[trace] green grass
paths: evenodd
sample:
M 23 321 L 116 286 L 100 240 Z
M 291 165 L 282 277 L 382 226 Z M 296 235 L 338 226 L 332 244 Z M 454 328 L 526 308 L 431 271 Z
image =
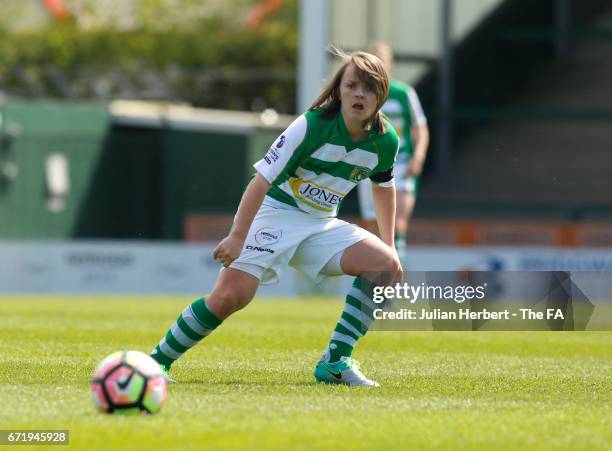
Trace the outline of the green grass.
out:
M 175 364 L 172 374 L 180 383 L 170 386 L 168 402 L 159 414 L 151 416 L 119 417 L 97 413 L 89 399 L 89 384 L 93 369 L 104 356 L 118 349 L 150 351 L 190 298 L 0 298 L 0 428 L 69 428 L 72 449 L 96 450 L 121 449 L 195 450 L 208 449 L 383 449 L 609 449 L 612 438 L 611 403 L 612 332 L 371 332 L 360 344 L 355 354 L 366 374 L 382 383 L 380 390 L 316 385 L 311 373 L 341 311 L 341 303 L 322 300 L 286 301 L 256 300 Z

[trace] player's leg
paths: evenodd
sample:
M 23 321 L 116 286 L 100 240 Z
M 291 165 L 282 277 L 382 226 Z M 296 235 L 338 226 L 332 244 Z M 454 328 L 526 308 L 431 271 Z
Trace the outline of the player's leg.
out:
M 401 280 L 401 265 L 394 252 L 378 239 L 368 239 L 355 244 L 344 251 L 341 260 L 341 267 L 344 274 L 356 276 L 352 287 L 347 295 L 344 310 L 334 330 L 328 347 L 330 356 L 330 362 L 338 361 L 343 357 L 351 357 L 354 348 L 358 340 L 365 335 L 373 320 L 371 313 L 377 305 L 372 301 L 372 291 L 374 285 L 383 286 L 390 285 Z
M 230 267 L 222 271 L 216 284 L 214 289 L 207 298 L 206 302 L 209 309 L 214 315 L 222 321 L 237 311 L 245 307 L 253 298 L 260 283 L 260 279 L 252 274 L 236 269 Z
M 195 301 L 186 307 L 167 333 L 152 352 L 152 356 L 167 370 L 177 359 L 220 325 L 222 321 L 234 312 L 247 305 L 253 298 L 260 283 L 267 283 L 278 278 L 281 268 L 285 266 L 301 240 L 303 232 L 294 223 L 302 221 L 303 213 L 275 209 L 264 204 L 258 212 L 246 237 L 244 247 L 239 257 L 226 269 L 222 270 L 213 290 L 209 296 Z
M 397 162 L 394 168 L 394 175 L 396 183 L 396 206 L 395 229 L 395 242 L 396 248 L 401 259 L 404 259 L 406 244 L 405 240 L 409 222 L 414 207 L 415 199 L 416 177 L 406 175 L 406 171 L 410 160 L 404 160 L 400 162 Z
M 323 276 L 348 274 L 358 276 L 353 287 L 348 294 L 342 314 L 335 328 L 328 347 L 315 369 L 315 377 L 319 382 L 340 383 L 351 385 L 374 386 L 379 384 L 366 378 L 360 371 L 358 365 L 351 357 L 353 349 L 359 339 L 365 335 L 372 321 L 371 315 L 367 314 L 374 309 L 371 284 L 388 285 L 401 278 L 401 267 L 396 254 L 377 237 L 366 231 L 344 221 L 334 220 L 334 224 L 327 224 L 325 232 L 314 235 L 300 245 L 291 265 L 297 267 L 316 281 Z
M 398 254 L 402 262 L 406 257 L 406 236 L 409 223 L 415 203 L 415 197 L 413 193 L 406 191 L 396 190 L 396 207 L 395 230 L 395 243 Z
M 152 352 L 152 357 L 167 371 L 173 363 L 187 351 L 211 333 L 231 314 L 247 305 L 253 298 L 259 285 L 259 279 L 255 276 L 237 269 L 227 268 L 222 271 L 211 294 L 205 298 L 198 299 L 187 306 L 172 325 L 166 334 Z

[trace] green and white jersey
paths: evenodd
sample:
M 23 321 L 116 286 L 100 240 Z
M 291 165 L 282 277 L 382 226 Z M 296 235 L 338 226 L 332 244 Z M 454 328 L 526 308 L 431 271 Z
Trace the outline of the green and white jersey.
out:
M 361 179 L 368 177 L 381 186 L 393 186 L 392 170 L 398 148 L 398 137 L 392 126 L 387 122 L 387 132 L 381 135 L 373 129 L 364 141 L 352 142 L 340 112 L 330 119 L 321 118 L 321 110 L 307 112 L 297 118 L 276 140 L 262 159 L 253 166 L 272 185 L 266 196 L 289 207 L 293 207 L 318 217 L 335 217 L 342 201 Z
M 412 157 L 413 145 L 410 133 L 411 127 L 425 125 L 427 121 L 418 97 L 414 88 L 404 83 L 391 79 L 389 96 L 382 108 L 383 113 L 387 116 L 397 132 L 400 141 L 399 156 L 403 161 Z

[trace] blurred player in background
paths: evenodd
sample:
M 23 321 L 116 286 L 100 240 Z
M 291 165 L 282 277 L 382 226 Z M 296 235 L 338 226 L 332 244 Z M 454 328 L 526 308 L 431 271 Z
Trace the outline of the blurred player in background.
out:
M 351 356 L 358 339 L 366 333 L 372 321 L 372 311 L 378 306 L 372 302 L 372 285 L 387 285 L 401 281 L 402 270 L 394 245 L 395 196 L 393 167 L 399 144 L 396 132 L 379 110 L 388 96 L 389 78 L 380 59 L 363 51 L 349 55 L 336 51 L 344 62 L 308 111 L 297 118 L 276 140 L 262 159 L 255 164 L 256 174 L 243 194 L 230 234 L 214 249 L 213 257 L 224 265 L 211 294 L 188 305 L 151 354 L 167 371 L 176 359 L 210 333 L 233 313 L 247 305 L 253 298 L 260 283 L 270 283 L 278 279 L 287 264 L 299 269 L 315 283 L 325 277 L 346 274 L 357 277 L 347 297 L 344 310 L 334 330 L 328 346 L 315 369 L 315 379 L 320 382 L 365 386 L 379 386 L 365 376 Z M 380 238 L 359 227 L 336 218 L 338 207 L 345 196 L 362 180 L 368 177 L 374 182 L 372 188 Z
M 424 114 L 418 97 L 413 87 L 399 81 L 391 80 L 389 97 L 382 108 L 383 113 L 387 116 L 397 132 L 400 140 L 400 147 L 394 170 L 396 190 L 396 202 L 395 243 L 400 257 L 404 259 L 406 234 L 415 204 L 420 175 L 422 171 L 426 156 L 429 142 L 429 131 L 426 118 Z M 358 187 L 359 201 L 362 219 L 369 222 L 366 226 L 369 230 L 373 230 L 375 216 L 371 182 L 366 178 Z M 384 43 L 376 43 L 368 51 L 379 57 L 383 63 L 388 73 L 392 74 L 394 57 L 392 48 Z

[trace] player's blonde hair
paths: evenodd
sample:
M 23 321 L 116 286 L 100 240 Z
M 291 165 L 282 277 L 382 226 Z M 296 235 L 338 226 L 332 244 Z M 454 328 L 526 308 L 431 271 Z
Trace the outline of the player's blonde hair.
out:
M 375 112 L 365 122 L 364 129 L 368 130 L 374 127 L 378 133 L 386 133 L 386 128 L 381 109 L 389 94 L 389 78 L 387 72 L 379 58 L 371 54 L 362 51 L 358 51 L 348 54 L 337 48 L 332 46 L 330 52 L 343 61 L 341 66 L 327 83 L 317 98 L 308 110 L 323 109 L 323 117 L 332 117 L 340 111 L 341 104 L 340 97 L 340 84 L 347 67 L 353 63 L 357 77 L 375 93 L 377 101 Z

